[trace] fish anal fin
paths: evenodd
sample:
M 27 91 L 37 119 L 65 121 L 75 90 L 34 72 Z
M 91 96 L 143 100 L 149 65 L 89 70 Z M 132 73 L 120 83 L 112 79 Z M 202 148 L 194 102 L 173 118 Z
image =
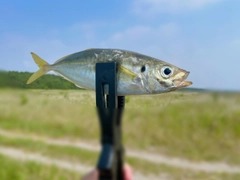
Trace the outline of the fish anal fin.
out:
M 81 89 L 87 89 L 79 85 L 75 84 L 75 86 Z
M 56 71 L 53 71 L 56 73 L 64 79 L 72 83 L 79 88 L 83 89 L 87 89 L 79 85 L 75 84 L 75 82 L 74 82 L 60 73 Z

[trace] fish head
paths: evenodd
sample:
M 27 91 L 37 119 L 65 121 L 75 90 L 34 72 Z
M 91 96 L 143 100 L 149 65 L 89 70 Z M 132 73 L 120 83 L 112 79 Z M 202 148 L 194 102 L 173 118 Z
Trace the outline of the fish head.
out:
M 153 77 L 158 85 L 156 91 L 160 90 L 163 91 L 167 92 L 183 88 L 191 85 L 193 83 L 190 81 L 185 81 L 187 78 L 190 72 L 177 67 L 173 65 L 166 63 L 162 62 L 155 65 L 155 66 L 153 70 Z

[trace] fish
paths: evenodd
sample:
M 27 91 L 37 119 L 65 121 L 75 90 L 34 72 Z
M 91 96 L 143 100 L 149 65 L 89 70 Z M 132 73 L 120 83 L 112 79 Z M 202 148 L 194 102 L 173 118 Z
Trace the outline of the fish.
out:
M 117 66 L 117 95 L 121 96 L 132 95 L 157 94 L 168 92 L 184 88 L 191 85 L 192 81 L 185 81 L 187 78 L 190 72 L 182 69 L 169 63 L 163 61 L 146 55 L 131 51 L 119 49 L 106 49 L 92 48 L 68 55 L 61 58 L 51 65 L 34 53 L 31 52 L 32 57 L 40 69 L 36 72 L 28 79 L 27 84 L 29 84 L 48 72 L 53 71 L 67 80 L 73 83 L 80 88 L 86 89 L 95 90 L 95 81 L 96 63 L 101 62 L 116 62 Z

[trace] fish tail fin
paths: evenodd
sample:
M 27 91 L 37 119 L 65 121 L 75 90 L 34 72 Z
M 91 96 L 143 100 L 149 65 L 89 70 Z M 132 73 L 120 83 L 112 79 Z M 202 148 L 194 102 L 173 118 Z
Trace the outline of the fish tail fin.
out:
M 30 84 L 31 83 L 40 77 L 45 74 L 49 71 L 50 71 L 49 64 L 37 55 L 35 53 L 31 52 L 31 54 L 35 62 L 38 66 L 40 69 L 33 74 L 28 80 L 26 84 Z

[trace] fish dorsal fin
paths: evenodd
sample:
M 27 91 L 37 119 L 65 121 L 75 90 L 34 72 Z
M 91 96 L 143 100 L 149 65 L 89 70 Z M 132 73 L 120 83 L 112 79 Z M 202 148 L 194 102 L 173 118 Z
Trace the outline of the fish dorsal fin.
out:
M 119 67 L 120 72 L 124 73 L 125 74 L 133 79 L 133 78 L 137 77 L 137 74 L 136 74 L 130 70 L 121 65 Z
M 68 55 L 67 55 L 61 58 L 54 62 L 54 64 L 59 62 L 63 60 L 69 56 L 72 55 L 72 54 Z
M 72 54 L 67 55 L 61 58 L 56 61 L 55 62 L 54 64 L 59 62 L 74 54 L 76 53 L 72 53 Z M 97 48 L 90 48 L 85 50 L 83 51 L 86 51 L 93 50 Z
M 83 51 L 86 51 L 95 50 L 97 48 L 89 48 L 87 49 Z

